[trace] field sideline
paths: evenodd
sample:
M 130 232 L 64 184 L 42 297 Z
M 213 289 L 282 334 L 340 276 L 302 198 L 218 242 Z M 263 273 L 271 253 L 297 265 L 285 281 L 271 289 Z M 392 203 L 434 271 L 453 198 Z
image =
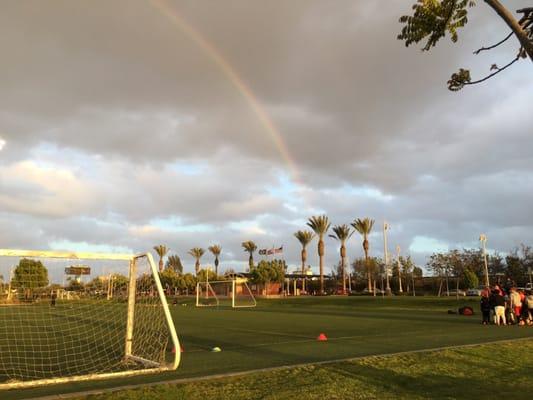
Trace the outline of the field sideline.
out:
M 184 350 L 182 363 L 176 372 L 126 379 L 73 384 L 20 391 L 1 392 L 2 400 L 14 400 L 55 394 L 107 388 L 132 384 L 138 384 L 252 370 L 257 369 L 369 356 L 443 347 L 482 343 L 510 339 L 533 337 L 533 328 L 513 326 L 507 327 L 481 326 L 479 315 L 468 317 L 447 314 L 447 310 L 470 304 L 477 311 L 477 299 L 463 298 L 459 300 L 430 297 L 401 297 L 387 298 L 355 297 L 326 297 L 322 298 L 295 298 L 259 301 L 257 308 L 240 310 L 194 307 L 190 298 L 182 304 L 170 306 Z M 328 337 L 328 342 L 316 342 L 319 333 L 325 333 Z M 213 353 L 209 350 L 216 345 L 222 348 L 221 353 Z

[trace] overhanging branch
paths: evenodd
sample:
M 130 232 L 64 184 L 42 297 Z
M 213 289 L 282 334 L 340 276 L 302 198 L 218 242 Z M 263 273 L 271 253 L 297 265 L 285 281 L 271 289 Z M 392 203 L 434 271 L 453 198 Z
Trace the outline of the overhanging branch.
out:
M 473 81 L 465 83 L 465 85 L 471 85 L 481 83 L 489 79 L 498 74 L 513 64 L 520 59 L 520 55 L 521 51 L 514 59 L 504 66 L 500 68 L 495 65 L 494 63 L 490 70 L 494 70 L 496 71 L 492 73 L 483 78 L 476 81 Z
M 483 47 L 473 52 L 475 53 L 472 53 L 476 55 L 483 51 L 490 50 L 502 44 L 506 41 L 512 36 L 514 35 L 514 32 L 510 32 L 504 39 L 497 43 L 488 47 Z

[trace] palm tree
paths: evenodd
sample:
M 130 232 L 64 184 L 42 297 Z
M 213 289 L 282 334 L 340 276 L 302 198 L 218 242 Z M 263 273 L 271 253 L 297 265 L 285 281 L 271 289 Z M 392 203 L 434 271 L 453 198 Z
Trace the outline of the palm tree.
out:
M 153 247 L 154 251 L 155 250 L 159 257 L 159 271 L 161 272 L 163 269 L 164 265 L 163 260 L 164 256 L 168 253 L 169 249 L 164 245 L 158 245 Z
M 195 268 L 195 272 L 197 276 L 200 269 L 200 258 L 204 255 L 205 251 L 203 248 L 196 247 L 190 250 L 189 250 L 188 254 L 192 256 L 196 259 Z
M 335 225 L 332 229 L 336 235 L 328 235 L 331 237 L 341 242 L 340 252 L 342 271 L 343 294 L 346 294 L 345 266 L 346 250 L 345 244 L 348 239 L 353 235 L 354 231 L 352 231 L 348 225 L 345 224 L 341 225 Z
M 307 253 L 306 246 L 311 242 L 314 237 L 314 233 L 310 231 L 304 231 L 298 230 L 294 235 L 302 245 L 301 258 L 302 264 L 301 269 L 302 267 L 302 291 L 305 291 L 305 266 L 307 259 Z
M 319 237 L 318 248 L 319 261 L 320 281 L 320 294 L 323 295 L 324 293 L 324 281 L 323 266 L 324 248 L 324 244 L 323 237 L 327 232 L 331 225 L 327 216 L 323 215 L 321 216 L 312 216 L 308 221 L 307 225 L 312 228 L 315 233 Z
M 166 268 L 171 269 L 176 272 L 180 274 L 184 273 L 183 272 L 183 265 L 182 265 L 180 257 L 176 254 L 172 255 L 169 255 L 167 259 L 166 266 Z
M 373 228 L 374 220 L 367 218 L 363 219 L 357 219 L 352 222 L 351 225 L 358 232 L 363 236 L 363 241 L 362 245 L 365 253 L 365 261 L 367 269 L 368 281 L 368 291 L 370 292 L 373 290 L 372 287 L 371 275 L 369 263 L 369 255 L 368 257 L 369 249 L 369 245 L 368 236 Z
M 257 245 L 252 241 L 246 241 L 241 244 L 245 251 L 249 253 L 249 267 L 250 271 L 253 269 L 254 265 L 253 254 L 257 249 Z
M 218 272 L 219 258 L 218 258 L 221 253 L 222 249 L 220 245 L 211 245 L 213 246 L 209 246 L 208 249 L 215 257 L 214 266 L 215 264 L 215 272 L 216 276 L 218 276 Z

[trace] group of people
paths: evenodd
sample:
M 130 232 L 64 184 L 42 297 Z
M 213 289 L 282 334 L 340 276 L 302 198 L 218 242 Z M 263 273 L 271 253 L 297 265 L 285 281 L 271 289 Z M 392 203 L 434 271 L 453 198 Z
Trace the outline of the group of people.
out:
M 533 294 L 532 290 L 527 290 L 517 289 L 514 285 L 504 290 L 500 285 L 496 285 L 492 288 L 486 288 L 481 295 L 481 309 L 483 318 L 482 323 L 487 326 L 491 321 L 497 325 L 533 325 Z

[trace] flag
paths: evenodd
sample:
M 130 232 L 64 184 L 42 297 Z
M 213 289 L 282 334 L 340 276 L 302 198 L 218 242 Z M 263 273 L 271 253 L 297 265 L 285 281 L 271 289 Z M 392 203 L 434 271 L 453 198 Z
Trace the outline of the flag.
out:
M 281 246 L 281 247 L 273 249 L 272 248 L 273 253 L 271 254 L 282 254 L 283 252 L 283 246 Z

